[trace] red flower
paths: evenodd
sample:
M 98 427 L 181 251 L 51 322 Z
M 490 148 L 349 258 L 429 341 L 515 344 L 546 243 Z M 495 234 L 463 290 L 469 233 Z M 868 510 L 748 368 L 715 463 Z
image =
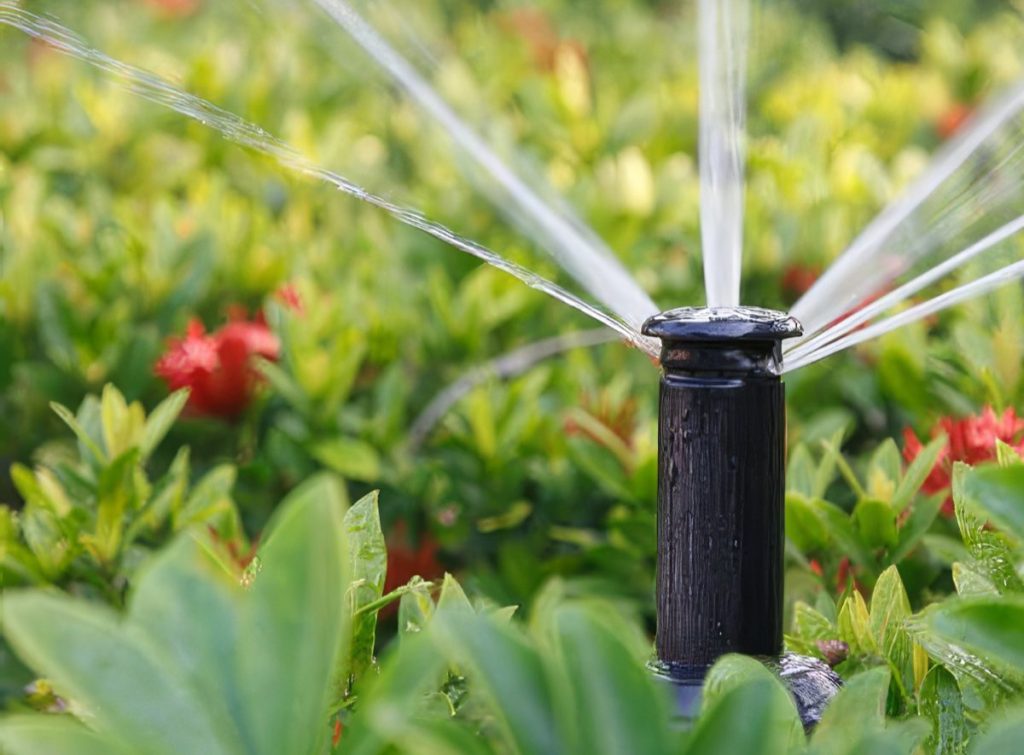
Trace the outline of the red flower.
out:
M 341 740 L 343 731 L 343 725 L 340 718 L 336 718 L 334 724 L 332 734 L 332 747 L 337 748 Z
M 970 106 L 962 103 L 957 103 L 952 106 L 941 115 L 935 124 L 936 131 L 942 140 L 946 140 L 952 137 L 968 119 L 972 114 L 974 109 Z
M 945 433 L 948 441 L 940 453 L 935 465 L 920 488 L 926 493 L 933 494 L 950 489 L 953 462 L 960 461 L 973 465 L 996 459 L 996 440 L 1015 446 L 1018 451 L 1024 450 L 1024 443 L 1018 439 L 1024 429 L 1024 419 L 1018 418 L 1013 408 L 1009 408 L 998 418 L 990 406 L 985 408 L 980 416 L 955 420 L 949 417 L 943 417 L 932 431 L 933 438 Z M 904 458 L 909 464 L 921 453 L 923 445 L 911 428 L 905 428 L 904 433 Z M 942 507 L 943 516 L 952 516 L 954 512 L 952 498 L 948 496 Z
M 276 361 L 279 353 L 279 341 L 262 320 L 253 321 L 237 320 L 230 322 L 214 333 L 206 334 L 203 326 L 197 319 L 190 322 L 185 338 L 172 339 L 168 350 L 155 365 L 155 373 L 165 380 L 171 391 L 187 387 L 191 390 L 188 406 L 194 414 L 232 419 L 237 418 L 249 404 L 262 378 L 251 363 L 255 355 Z
M 442 576 L 445 570 L 438 558 L 438 543 L 427 533 L 418 542 L 411 545 L 406 523 L 399 519 L 387 540 L 388 553 L 387 562 L 387 571 L 384 589 L 385 594 L 408 583 L 412 577 L 419 576 L 426 580 L 431 580 Z
M 145 3 L 162 15 L 168 17 L 183 17 L 192 14 L 198 9 L 201 4 L 202 0 L 145 0 Z
M 789 299 L 794 301 L 807 292 L 820 276 L 820 271 L 819 267 L 797 263 L 787 265 L 784 271 L 780 283 L 783 294 Z

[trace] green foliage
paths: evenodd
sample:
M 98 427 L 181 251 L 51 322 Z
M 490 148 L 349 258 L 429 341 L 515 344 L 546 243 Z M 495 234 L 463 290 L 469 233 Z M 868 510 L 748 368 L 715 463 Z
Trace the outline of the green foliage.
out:
M 177 392 L 160 403 L 147 418 L 139 402 L 127 403 L 120 392 L 108 384 L 100 398 L 88 396 L 76 414 L 56 403 L 52 408 L 77 437 L 75 448 L 47 448 L 35 470 L 16 463 L 11 470 L 12 481 L 25 504 L 17 511 L 0 506 L 0 572 L 6 585 L 54 583 L 95 594 L 118 605 L 125 585 L 149 547 L 171 533 L 199 523 L 210 526 L 221 540 L 242 548 L 245 537 L 230 495 L 235 476 L 233 467 L 225 465 L 214 468 L 192 485 L 188 449 L 180 450 L 164 474 L 151 483 L 146 464 L 184 406 L 188 392 Z

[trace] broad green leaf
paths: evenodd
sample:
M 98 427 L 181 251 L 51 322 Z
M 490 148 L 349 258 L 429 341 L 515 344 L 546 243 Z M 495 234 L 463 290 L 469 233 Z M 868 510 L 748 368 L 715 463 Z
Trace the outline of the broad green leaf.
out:
M 794 605 L 794 610 L 792 623 L 794 635 L 786 637 L 787 646 L 793 650 L 807 655 L 820 656 L 821 653 L 816 644 L 820 640 L 836 639 L 838 635 L 838 630 L 826 617 L 810 606 L 802 601 L 797 601 Z
M 769 668 L 761 661 L 751 657 L 735 654 L 729 654 L 720 658 L 708 672 L 702 692 L 702 709 L 705 713 L 710 710 L 726 695 L 734 689 L 753 682 L 767 682 L 772 684 L 786 696 L 790 703 L 789 715 L 782 714 L 779 720 L 773 720 L 773 725 L 784 725 L 787 717 L 790 731 L 788 749 L 793 750 L 800 750 L 807 744 L 803 726 L 796 708 L 783 684 Z
M 972 597 L 982 595 L 999 595 L 998 591 L 990 580 L 973 569 L 960 562 L 952 564 L 952 576 L 957 593 L 960 597 Z
M 229 730 L 224 729 L 179 668 L 141 631 L 122 625 L 111 611 L 91 604 L 44 592 L 11 592 L 3 600 L 4 634 L 24 661 L 52 681 L 58 692 L 84 706 L 90 713 L 92 723 L 104 737 L 123 744 L 129 750 L 175 755 L 182 752 L 241 753 Z
M 557 607 L 550 617 L 556 650 L 553 661 L 561 666 L 560 672 L 569 684 L 571 699 L 571 716 L 574 731 L 565 732 L 569 716 L 560 716 L 564 739 L 575 744 L 564 748 L 569 751 L 611 755 L 627 752 L 668 752 L 671 748 L 671 702 L 666 689 L 660 688 L 637 656 L 637 649 L 624 641 L 632 636 L 629 627 L 605 606 L 570 603 Z
M 496 718 L 505 742 L 513 751 L 529 755 L 557 754 L 567 751 L 558 735 L 558 727 L 553 713 L 556 707 L 547 683 L 547 675 L 541 658 L 514 628 L 500 624 L 487 617 L 439 610 L 430 625 L 429 634 L 448 660 L 463 670 L 473 691 L 487 701 Z
M 864 542 L 870 547 L 874 548 L 895 546 L 898 541 L 897 526 L 897 512 L 890 504 L 883 500 L 877 499 L 865 499 L 858 502 L 853 511 L 852 518 Z
M 879 731 L 869 731 L 854 742 L 854 746 L 845 750 L 846 753 L 878 755 L 916 755 L 921 752 L 919 746 L 928 735 L 930 728 L 929 723 L 922 719 L 910 719 L 892 723 Z
M 186 404 L 189 397 L 189 389 L 181 389 L 173 393 L 161 402 L 150 414 L 145 421 L 139 446 L 140 456 L 140 461 L 145 462 L 163 439 L 175 422 Z
M 793 726 L 794 706 L 788 694 L 775 679 L 756 678 L 740 684 L 723 694 L 700 717 L 684 748 L 685 755 L 720 755 L 724 753 L 743 753 L 747 755 L 782 755 L 793 751 Z
M 1017 596 L 985 596 L 968 599 L 952 599 L 935 606 L 924 615 L 930 632 L 1011 669 L 1024 669 L 1024 611 L 1024 598 Z
M 349 558 L 344 546 L 345 495 L 339 480 L 323 474 L 307 481 L 282 503 L 269 529 L 269 537 L 260 551 L 261 568 L 244 602 L 237 647 L 240 685 L 247 695 L 244 723 L 258 752 L 270 755 L 311 752 L 328 735 L 323 713 L 327 708 L 339 653 L 347 652 L 344 599 L 349 580 Z
M 812 498 L 817 497 L 815 490 L 815 481 L 816 467 L 809 451 L 805 445 L 801 444 L 795 447 L 790 454 L 786 473 L 787 493 L 796 493 L 805 498 Z
M 815 551 L 826 547 L 829 539 L 829 533 L 825 523 L 820 515 L 818 507 L 813 506 L 799 493 L 791 492 L 785 496 L 785 524 L 786 536 L 803 552 Z
M 344 734 L 343 744 L 346 755 L 376 755 L 383 752 L 390 746 L 401 752 L 414 752 L 433 743 L 430 738 L 420 739 L 421 732 L 416 713 L 425 707 L 424 700 L 427 692 L 439 686 L 445 664 L 444 657 L 426 634 L 414 634 L 393 647 L 382 662 L 380 675 L 370 678 L 366 688 L 360 695 L 360 711 Z
M 910 464 L 902 476 L 891 501 L 892 505 L 899 511 L 904 510 L 914 497 L 934 467 L 942 450 L 948 441 L 944 435 L 934 439 L 925 446 Z
M 880 667 L 858 674 L 847 680 L 843 688 L 828 706 L 811 739 L 813 752 L 831 755 L 861 751 L 854 749 L 856 744 L 864 735 L 883 730 L 885 723 L 884 710 L 889 687 L 890 675 L 888 668 Z
M 381 470 L 380 458 L 376 449 L 366 442 L 356 439 L 338 436 L 312 445 L 311 452 L 314 457 L 330 469 L 349 479 L 367 482 L 373 482 L 379 479 Z
M 117 741 L 106 738 L 89 729 L 71 717 L 48 714 L 21 714 L 0 718 L 0 751 L 7 755 L 43 755 L 48 753 L 55 755 L 130 755 L 131 750 L 123 748 Z
M 1024 591 L 1024 584 L 1014 565 L 1016 561 L 1014 550 L 1005 535 L 987 528 L 988 513 L 977 498 L 967 492 L 968 481 L 972 478 L 972 468 L 959 462 L 954 465 L 952 488 L 957 522 L 964 542 L 973 560 L 972 568 L 987 578 L 1002 593 L 1018 593 Z
M 343 656 L 340 682 L 343 686 L 348 684 L 348 675 L 361 678 L 373 663 L 377 618 L 377 610 L 360 611 L 382 599 L 387 567 L 387 554 L 385 540 L 380 523 L 377 492 L 372 492 L 355 503 L 345 514 L 344 523 L 347 543 L 351 584 L 347 598 L 347 605 L 351 615 L 351 648 L 347 657 Z
M 971 755 L 1018 755 L 1024 742 L 1024 711 L 1018 707 L 1008 714 L 1003 714 L 998 721 L 993 724 L 973 741 L 970 750 Z
M 129 621 L 145 632 L 148 638 L 185 678 L 211 716 L 223 722 L 222 728 L 230 730 L 244 752 L 255 751 L 255 745 L 245 727 L 242 709 L 248 702 L 248 696 L 236 677 L 238 639 L 244 595 L 237 573 L 233 573 L 210 551 L 209 547 L 191 535 L 184 535 L 142 568 L 136 577 L 136 588 L 129 601 Z
M 899 673 L 902 690 L 907 694 L 912 694 L 914 686 L 913 651 L 911 638 L 904 624 L 911 614 L 910 602 L 896 566 L 890 566 L 878 578 L 872 595 L 870 609 L 870 624 L 873 635 L 882 654 Z
M 920 702 L 919 711 L 932 722 L 932 732 L 926 745 L 927 751 L 940 755 L 959 755 L 964 752 L 969 733 L 963 699 L 955 677 L 942 666 L 936 666 L 925 677 L 919 695 Z
M 1005 467 L 991 466 L 972 468 L 964 474 L 962 493 L 989 515 L 994 522 L 1014 535 L 1018 541 L 1024 542 L 1024 463 Z
M 843 553 L 847 554 L 856 564 L 866 566 L 873 564 L 874 559 L 869 548 L 865 543 L 858 530 L 854 528 L 852 521 L 845 511 L 827 501 L 818 499 L 810 501 L 810 505 L 814 507 L 825 522 L 831 539 Z

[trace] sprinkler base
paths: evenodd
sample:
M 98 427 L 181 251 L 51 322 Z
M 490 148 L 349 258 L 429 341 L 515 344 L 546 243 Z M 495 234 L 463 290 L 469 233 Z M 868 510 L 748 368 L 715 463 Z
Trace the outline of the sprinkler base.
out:
M 789 653 L 777 658 L 761 658 L 762 663 L 772 671 L 788 689 L 795 704 L 805 732 L 810 733 L 820 721 L 829 703 L 842 687 L 842 679 L 821 659 Z M 672 685 L 675 693 L 678 715 L 686 722 L 692 722 L 699 714 L 702 700 L 703 672 L 654 660 L 649 666 L 656 677 Z

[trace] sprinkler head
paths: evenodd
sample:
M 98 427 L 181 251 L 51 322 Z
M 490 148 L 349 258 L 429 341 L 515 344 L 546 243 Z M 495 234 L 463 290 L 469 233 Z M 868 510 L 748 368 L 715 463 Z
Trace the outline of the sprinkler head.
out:
M 720 307 L 710 308 L 684 307 L 666 311 L 649 318 L 642 327 L 642 334 L 662 339 L 661 361 L 666 370 L 699 373 L 727 372 L 776 377 L 781 371 L 781 340 L 802 335 L 802 327 L 796 319 L 786 313 L 755 307 Z
M 662 339 L 662 375 L 659 417 L 659 469 L 656 661 L 651 664 L 656 673 L 674 684 L 682 714 L 690 717 L 696 710 L 705 673 L 718 658 L 732 651 L 760 657 L 777 665 L 797 699 L 806 725 L 813 725 L 836 686 L 834 675 L 814 659 L 782 658 L 785 456 L 785 411 L 781 341 L 802 334 L 800 323 L 785 313 L 751 307 L 679 308 L 650 317 L 641 332 Z

